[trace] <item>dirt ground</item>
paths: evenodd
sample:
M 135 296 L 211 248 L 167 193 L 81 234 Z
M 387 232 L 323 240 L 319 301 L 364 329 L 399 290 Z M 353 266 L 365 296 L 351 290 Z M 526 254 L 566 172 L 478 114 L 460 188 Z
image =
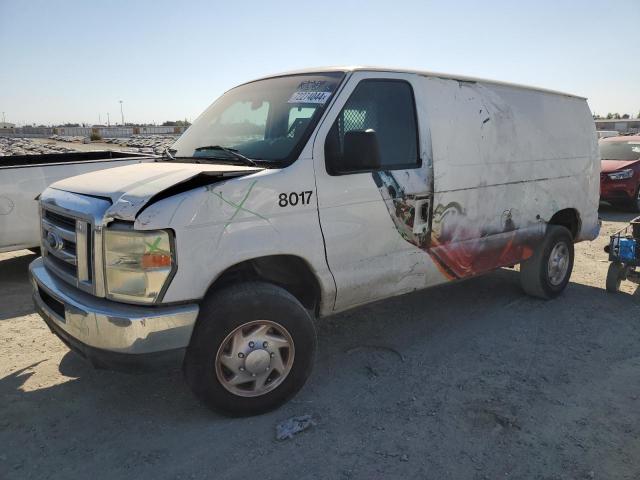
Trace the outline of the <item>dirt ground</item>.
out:
M 251 418 L 229 419 L 210 412 L 193 399 L 178 370 L 136 375 L 94 370 L 50 333 L 32 308 L 26 268 L 34 256 L 25 251 L 0 256 L 0 479 L 51 478 L 118 478 L 235 479 L 257 474 L 260 478 L 374 479 L 379 478 L 470 479 L 640 479 L 640 293 L 628 282 L 617 296 L 604 291 L 607 262 L 603 249 L 608 235 L 633 216 L 602 207 L 602 234 L 595 242 L 578 244 L 572 282 L 560 298 L 547 302 L 526 297 L 520 292 L 517 272 L 506 269 L 476 279 L 388 300 L 319 321 L 319 353 L 311 380 L 293 401 L 273 413 Z M 310 414 L 318 424 L 287 441 L 275 440 L 275 425 L 292 416 Z

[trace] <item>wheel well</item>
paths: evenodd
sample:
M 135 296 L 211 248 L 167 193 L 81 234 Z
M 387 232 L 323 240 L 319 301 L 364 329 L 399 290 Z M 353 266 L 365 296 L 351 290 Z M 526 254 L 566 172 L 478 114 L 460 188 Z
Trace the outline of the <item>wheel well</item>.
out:
M 244 261 L 228 268 L 216 279 L 209 289 L 210 292 L 238 282 L 252 280 L 262 280 L 280 286 L 296 297 L 304 307 L 318 315 L 321 294 L 319 283 L 309 264 L 301 258 L 291 255 L 272 255 Z
M 567 208 L 559 211 L 554 214 L 549 221 L 548 224 L 564 226 L 570 231 L 574 239 L 576 239 L 580 231 L 581 225 L 579 214 L 576 209 L 571 208 Z

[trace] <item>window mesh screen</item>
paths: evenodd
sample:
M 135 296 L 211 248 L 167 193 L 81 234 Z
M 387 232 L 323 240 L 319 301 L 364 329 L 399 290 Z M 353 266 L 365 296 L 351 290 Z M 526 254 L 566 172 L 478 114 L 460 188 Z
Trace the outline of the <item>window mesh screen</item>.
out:
M 338 120 L 340 148 L 342 149 L 345 132 L 372 129 L 377 131 L 378 127 L 376 109 L 376 105 L 369 104 L 367 105 L 352 105 L 348 102 Z

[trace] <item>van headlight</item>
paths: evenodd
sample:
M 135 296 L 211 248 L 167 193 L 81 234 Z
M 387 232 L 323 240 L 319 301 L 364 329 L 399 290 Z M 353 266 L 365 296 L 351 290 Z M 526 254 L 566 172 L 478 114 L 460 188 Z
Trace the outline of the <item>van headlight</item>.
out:
M 170 233 L 164 230 L 148 231 L 137 231 L 125 229 L 105 229 L 104 239 L 105 279 L 106 296 L 110 299 L 142 303 L 153 303 L 157 301 L 166 284 L 172 275 L 175 265 L 174 253 L 172 249 L 172 239 Z
M 627 179 L 633 177 L 634 172 L 633 169 L 625 169 L 616 172 L 610 173 L 608 175 L 611 180 L 618 180 Z

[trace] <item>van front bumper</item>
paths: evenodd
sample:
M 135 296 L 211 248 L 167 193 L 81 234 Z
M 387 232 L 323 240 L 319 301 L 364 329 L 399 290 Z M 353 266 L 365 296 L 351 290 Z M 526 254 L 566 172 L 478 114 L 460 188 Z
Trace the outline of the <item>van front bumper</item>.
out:
M 31 263 L 29 268 L 33 291 L 33 298 L 36 309 L 53 332 L 72 349 L 91 361 L 97 367 L 145 367 L 181 358 L 189 342 L 199 309 L 197 304 L 162 307 L 146 307 L 123 304 L 92 296 L 73 287 L 53 275 L 45 267 L 41 257 Z

